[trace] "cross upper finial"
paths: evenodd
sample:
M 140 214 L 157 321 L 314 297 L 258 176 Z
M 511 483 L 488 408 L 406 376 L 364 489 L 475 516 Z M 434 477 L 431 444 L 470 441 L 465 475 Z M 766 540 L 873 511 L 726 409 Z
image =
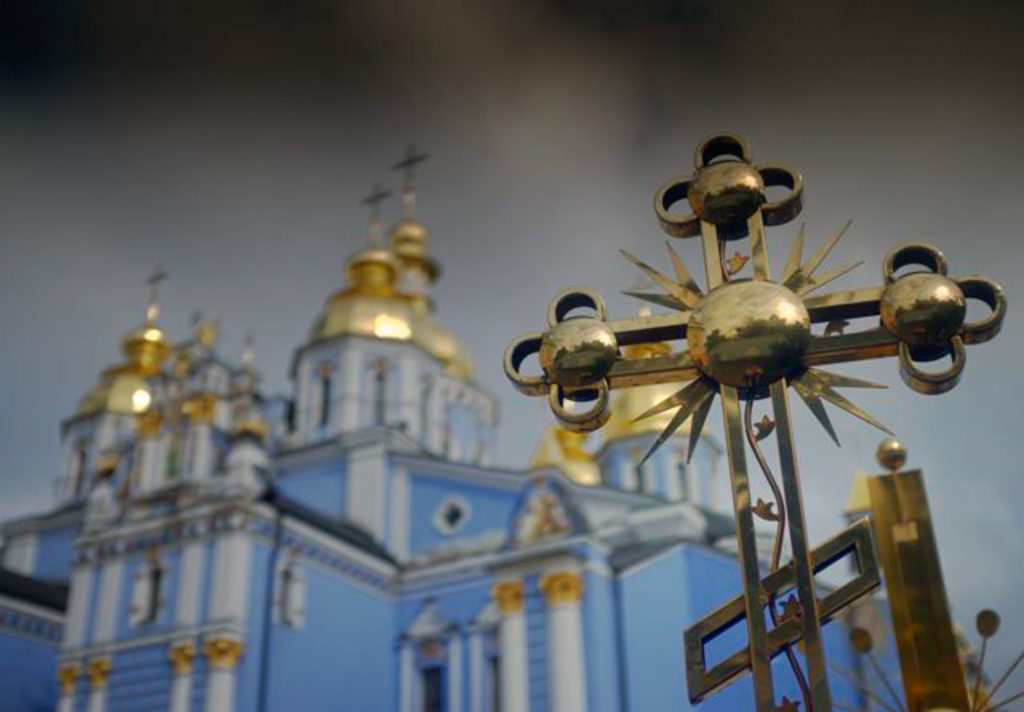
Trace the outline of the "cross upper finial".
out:
M 416 199 L 415 182 L 415 166 L 431 158 L 428 153 L 418 151 L 414 144 L 408 144 L 404 158 L 392 166 L 392 170 L 399 170 L 404 171 L 402 199 L 402 211 L 403 217 L 410 219 L 415 216 Z
M 368 205 L 370 209 L 369 228 L 369 241 L 372 246 L 379 246 L 381 235 L 380 203 L 392 194 L 379 183 L 375 183 L 372 188 L 370 194 L 360 202 L 364 205 Z
M 169 273 L 159 266 L 157 266 L 152 273 L 145 281 L 151 287 L 146 309 L 146 323 L 154 324 L 159 315 L 159 305 L 158 300 L 160 283 L 168 277 Z

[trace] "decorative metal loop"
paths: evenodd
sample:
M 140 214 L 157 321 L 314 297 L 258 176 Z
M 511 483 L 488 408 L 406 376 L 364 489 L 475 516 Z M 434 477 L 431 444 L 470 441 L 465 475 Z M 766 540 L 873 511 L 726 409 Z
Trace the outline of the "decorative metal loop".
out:
M 746 163 L 751 163 L 751 148 L 749 142 L 738 134 L 724 133 L 710 136 L 699 143 L 695 150 L 694 159 L 695 168 L 699 170 L 721 156 L 732 156 Z
M 790 189 L 789 194 L 775 201 L 765 203 L 761 208 L 764 224 L 772 226 L 784 224 L 795 218 L 802 210 L 802 202 L 803 180 L 802 175 L 792 167 L 782 164 L 767 164 L 755 167 L 761 175 L 766 188 L 780 186 Z
M 519 371 L 527 357 L 538 354 L 541 342 L 541 335 L 536 333 L 529 333 L 521 336 L 511 342 L 505 351 L 503 362 L 506 376 L 512 383 L 516 390 L 526 395 L 533 396 L 544 396 L 549 388 L 543 375 L 533 376 L 524 375 Z
M 581 389 L 567 389 L 555 384 L 551 385 L 549 391 L 549 404 L 554 415 L 565 428 L 574 432 L 590 432 L 603 426 L 610 416 L 610 389 L 607 380 L 602 380 L 596 383 Z M 565 408 L 565 400 L 577 403 L 593 402 L 592 406 L 586 410 L 578 411 L 571 411 Z
M 662 184 L 655 193 L 654 203 L 655 211 L 662 229 L 670 236 L 680 238 L 692 237 L 701 234 L 700 219 L 692 212 L 685 214 L 676 214 L 669 211 L 672 205 L 685 200 L 689 206 L 688 193 L 693 176 L 672 178 Z
M 928 395 L 933 395 L 947 392 L 957 385 L 963 372 L 966 361 L 966 355 L 963 341 L 960 336 L 953 336 L 948 353 L 952 356 L 952 362 L 948 369 L 937 372 L 924 371 L 917 366 L 913 359 L 911 346 L 904 342 L 900 342 L 898 354 L 900 363 L 900 374 L 905 383 L 912 389 L 917 392 Z
M 553 328 L 564 321 L 569 312 L 579 308 L 587 308 L 595 310 L 594 318 L 600 321 L 607 321 L 607 312 L 604 300 L 597 291 L 584 287 L 570 287 L 563 290 L 550 302 L 547 312 L 547 320 L 549 327 Z
M 955 280 L 966 298 L 979 300 L 988 305 L 992 311 L 989 315 L 980 321 L 967 323 L 963 326 L 961 334 L 964 342 L 968 344 L 982 343 L 991 340 L 1000 332 L 1007 308 L 1007 299 L 1001 286 L 992 280 L 978 276 L 971 276 Z
M 932 273 L 945 276 L 948 272 L 946 257 L 940 250 L 928 244 L 922 243 L 909 243 L 893 248 L 886 256 L 883 263 L 883 278 L 885 284 L 891 284 L 895 279 L 894 275 L 900 269 L 909 265 L 919 265 L 929 268 Z

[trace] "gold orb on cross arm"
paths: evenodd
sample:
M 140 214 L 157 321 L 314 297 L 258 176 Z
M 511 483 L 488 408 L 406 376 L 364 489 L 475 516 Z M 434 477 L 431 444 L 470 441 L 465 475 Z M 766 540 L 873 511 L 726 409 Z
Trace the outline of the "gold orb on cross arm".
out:
M 614 331 L 607 323 L 590 317 L 574 317 L 560 323 L 542 336 L 538 357 L 543 371 L 551 383 L 572 387 L 591 385 L 601 380 L 608 374 L 618 355 L 618 345 Z
M 688 189 L 688 198 L 694 213 L 703 220 L 718 225 L 727 225 L 741 223 L 756 212 L 766 202 L 764 181 L 760 173 L 748 163 L 736 161 L 724 161 L 702 167 Z
M 966 314 L 966 302 L 963 292 L 957 283 L 943 275 L 927 273 L 915 273 L 901 277 L 887 287 L 880 303 L 881 320 L 884 327 L 912 347 L 937 348 L 947 347 L 952 337 L 958 333 L 963 325 Z
M 904 444 L 895 438 L 890 437 L 883 440 L 878 447 L 876 453 L 876 458 L 881 466 L 893 472 L 899 470 L 906 463 L 907 457 L 907 450 Z

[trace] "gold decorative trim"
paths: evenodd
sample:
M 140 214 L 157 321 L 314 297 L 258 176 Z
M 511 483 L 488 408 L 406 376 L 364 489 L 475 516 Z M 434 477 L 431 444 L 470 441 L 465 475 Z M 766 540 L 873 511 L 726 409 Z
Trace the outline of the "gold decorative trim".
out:
M 510 614 L 522 612 L 524 601 L 524 584 L 520 581 L 506 581 L 495 585 L 492 592 L 495 601 L 499 609 L 502 614 Z
M 577 603 L 581 600 L 583 593 L 583 579 L 578 573 L 571 571 L 562 571 L 542 576 L 539 586 L 544 595 L 549 606 L 558 604 Z
M 90 661 L 87 672 L 91 687 L 96 688 L 105 688 L 107 684 L 112 667 L 111 659 L 104 657 Z
M 74 693 L 75 688 L 81 671 L 78 665 L 74 664 L 69 664 L 58 668 L 57 677 L 60 683 L 62 692 L 66 694 Z
M 156 410 L 149 410 L 138 415 L 137 420 L 137 430 L 139 438 L 154 437 L 159 434 L 162 422 L 162 417 L 160 412 Z
M 236 666 L 243 653 L 244 647 L 241 641 L 224 638 L 206 640 L 204 647 L 204 653 L 210 665 L 216 668 L 231 668 Z
M 203 393 L 188 400 L 183 404 L 182 409 L 183 414 L 187 416 L 192 423 L 209 423 L 213 421 L 217 403 L 217 398 L 215 394 L 211 393 Z
M 168 653 L 168 657 L 171 663 L 173 671 L 176 676 L 186 675 L 190 674 L 193 668 L 194 659 L 196 652 L 195 647 L 192 642 L 185 642 L 171 647 Z

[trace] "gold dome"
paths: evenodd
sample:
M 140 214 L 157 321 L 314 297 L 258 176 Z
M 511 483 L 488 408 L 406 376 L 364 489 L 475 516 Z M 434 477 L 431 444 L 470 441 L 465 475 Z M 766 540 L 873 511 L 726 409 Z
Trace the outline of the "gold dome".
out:
M 151 403 L 151 395 L 146 381 L 132 365 L 119 365 L 108 368 L 101 373 L 100 382 L 83 397 L 76 408 L 75 416 L 81 416 L 104 412 L 126 415 L 136 414 L 146 410 Z
M 147 323 L 142 326 L 128 333 L 122 341 L 122 350 L 128 361 L 141 375 L 148 376 L 154 375 L 160 371 L 164 361 L 170 353 L 171 348 L 162 330 L 151 323 Z
M 440 266 L 437 261 L 428 254 L 429 243 L 428 232 L 423 224 L 413 218 L 403 217 L 390 229 L 390 239 L 391 249 L 398 258 L 404 268 L 420 269 L 424 272 L 430 282 L 436 281 L 440 274 Z
M 456 377 L 468 380 L 472 378 L 474 371 L 472 362 L 464 347 L 454 336 L 435 321 L 426 302 L 398 291 L 396 285 L 400 264 L 390 251 L 376 247 L 370 247 L 359 252 L 348 260 L 346 272 L 351 285 L 331 295 L 308 336 L 311 342 L 347 335 L 358 335 L 376 338 L 410 341 L 441 362 L 446 372 Z
M 589 434 L 568 431 L 553 422 L 545 431 L 530 463 L 530 468 L 535 469 L 550 466 L 560 469 L 568 477 L 579 484 L 595 485 L 600 483 L 600 471 L 592 455 L 583 449 Z
M 662 432 L 675 414 L 675 409 L 670 409 L 657 415 L 634 422 L 635 418 L 650 408 L 676 393 L 682 385 L 675 383 L 666 383 L 631 388 L 615 392 L 611 402 L 609 419 L 603 430 L 605 444 L 628 437 L 645 434 Z M 624 355 L 629 358 L 648 358 L 670 354 L 671 350 L 667 343 L 631 345 L 624 348 Z M 688 419 L 675 433 L 679 435 L 688 435 L 690 422 Z

